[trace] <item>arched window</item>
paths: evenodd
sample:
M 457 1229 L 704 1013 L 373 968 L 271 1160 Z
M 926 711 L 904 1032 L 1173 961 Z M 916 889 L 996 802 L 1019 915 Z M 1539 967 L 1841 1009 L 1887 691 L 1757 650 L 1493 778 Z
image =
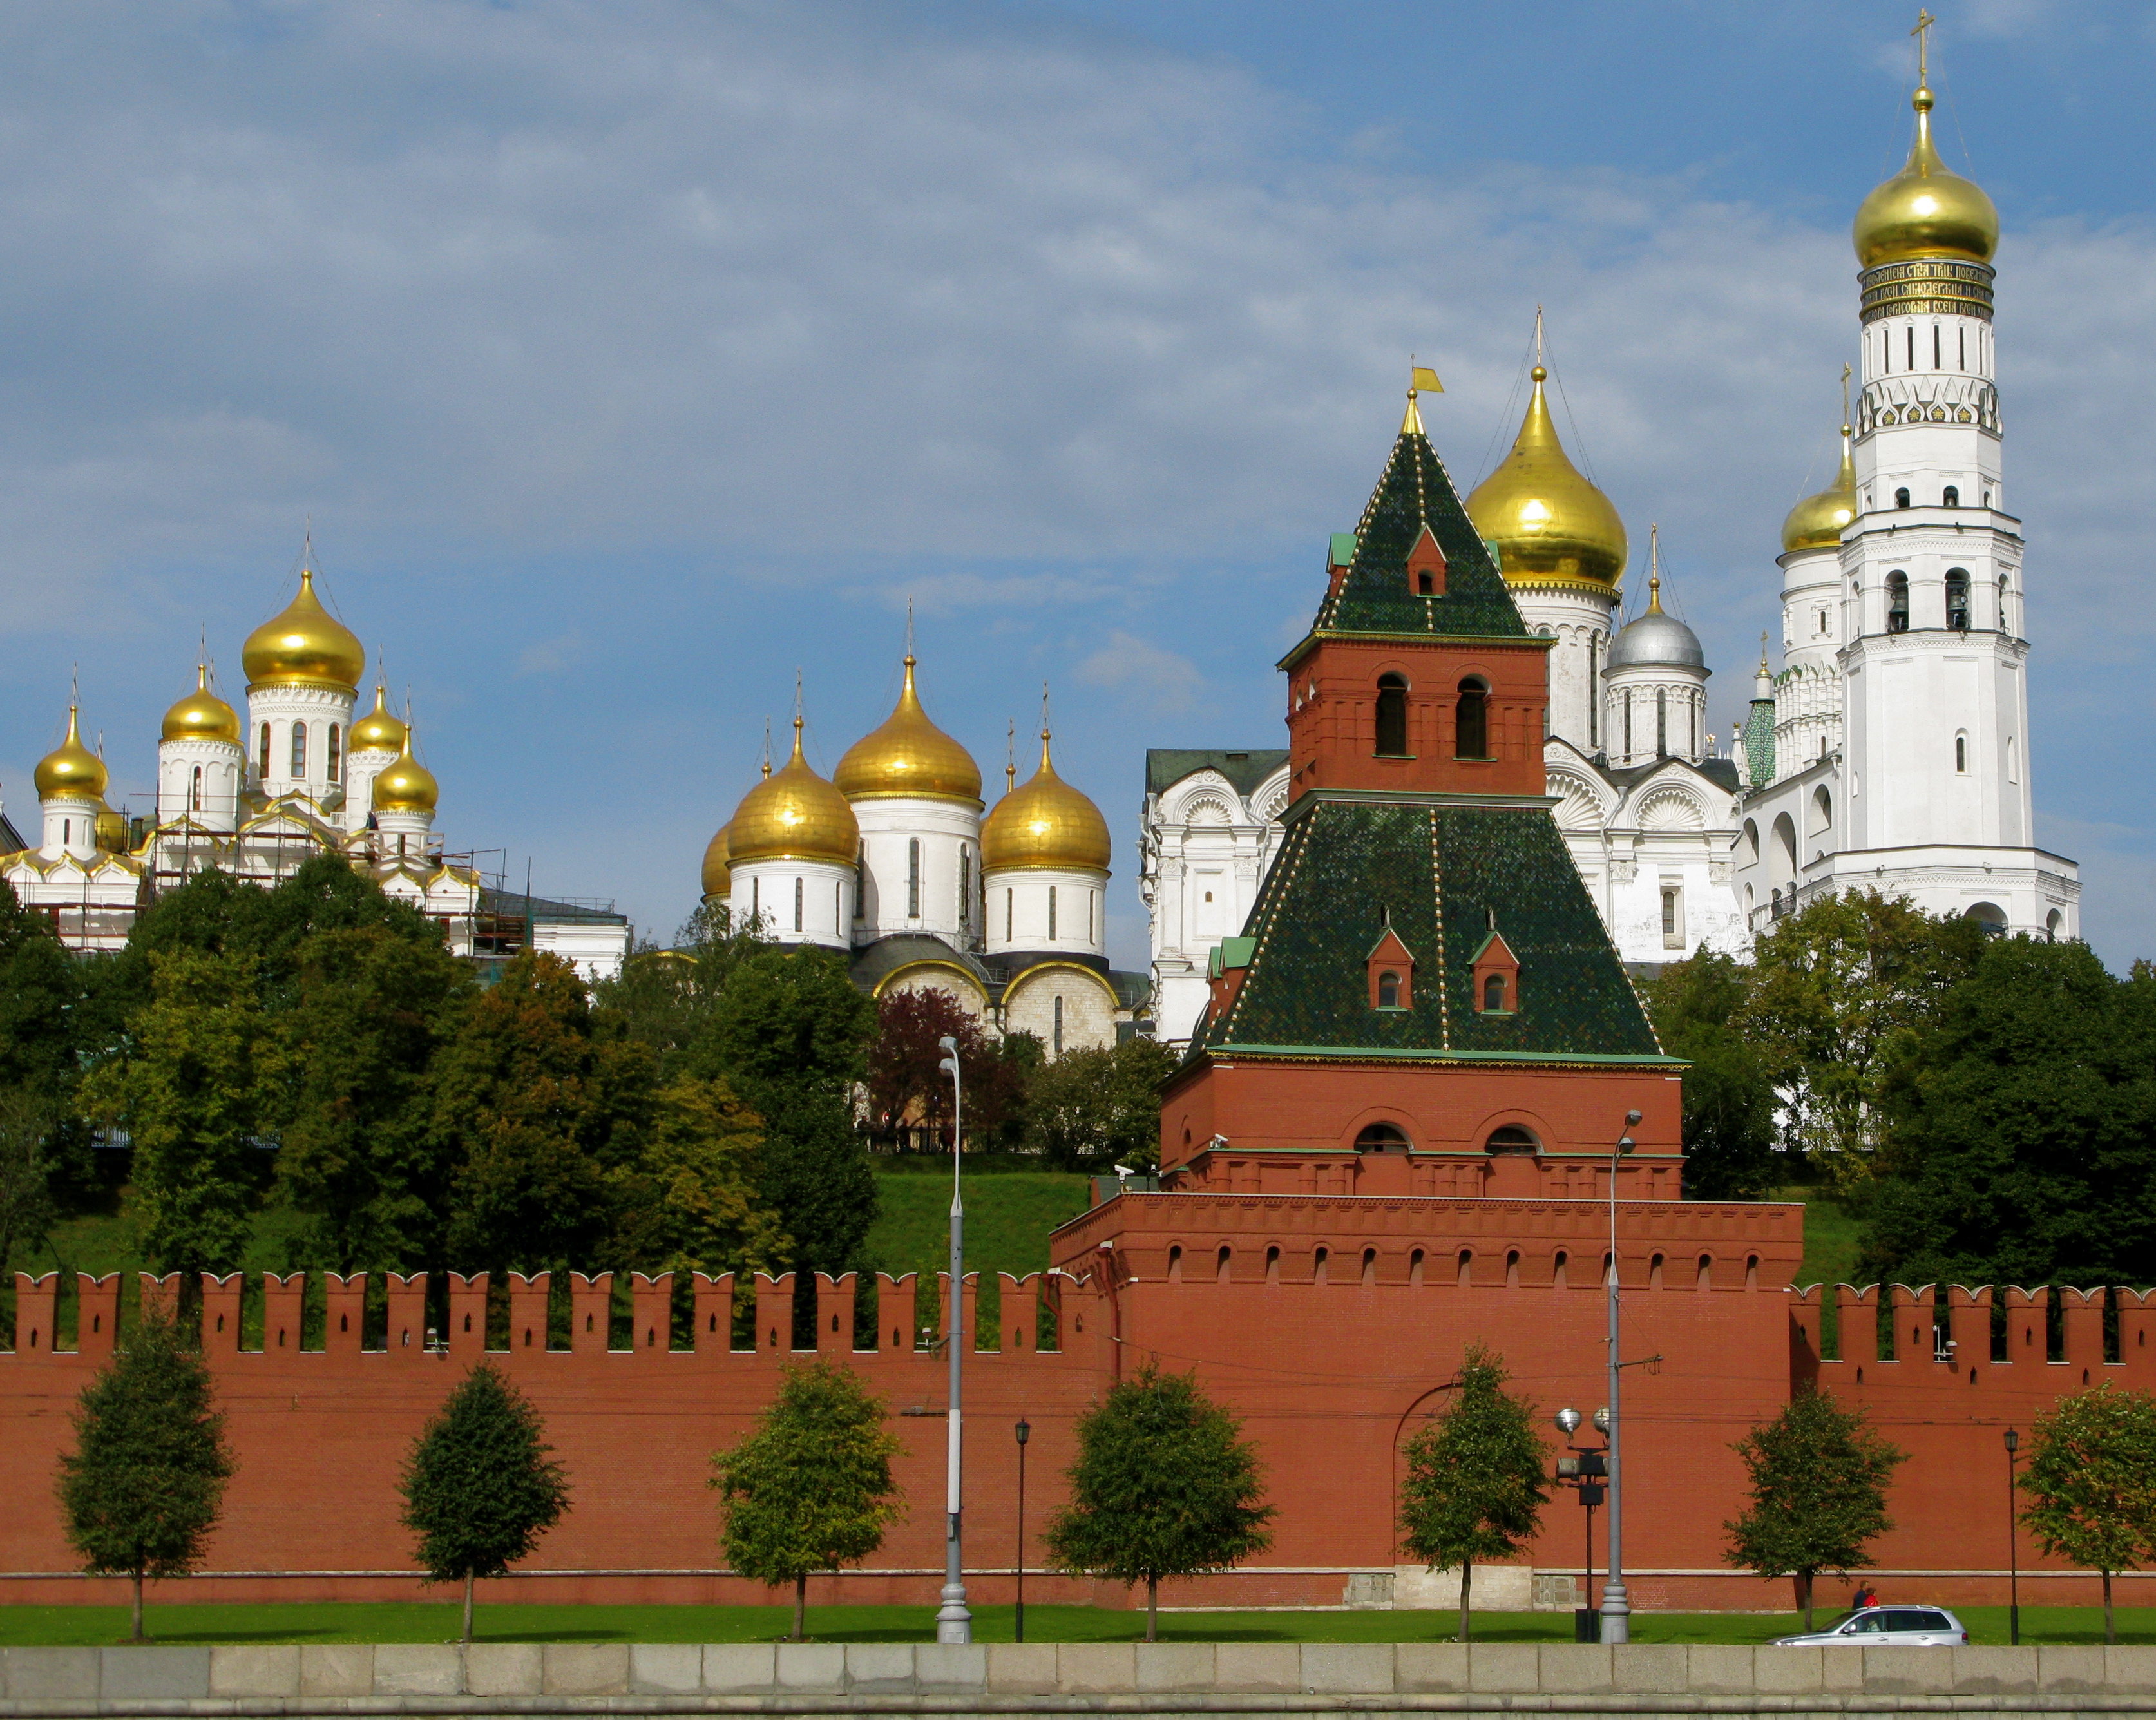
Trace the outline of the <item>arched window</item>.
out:
M 1907 487 L 1897 488 L 1895 493 L 1897 509 L 1907 509 L 1912 506 L 1911 493 Z
M 1810 834 L 1820 834 L 1826 832 L 1831 828 L 1832 816 L 1831 798 L 1827 787 L 1821 785 L 1815 790 L 1812 798 Z
M 1657 689 L 1656 696 L 1656 752 L 1658 757 L 1666 756 L 1667 752 L 1667 692 L 1666 689 Z
M 921 845 L 919 839 L 909 839 L 907 898 L 907 914 L 909 918 L 918 918 L 921 913 Z
M 1398 973 L 1388 970 L 1380 973 L 1378 987 L 1378 1006 L 1382 1009 L 1396 1009 L 1400 1007 L 1400 981 Z
M 856 922 L 865 918 L 866 891 L 865 843 L 857 844 L 855 872 L 855 894 L 854 917 Z
M 1517 1154 L 1532 1154 L 1538 1151 L 1538 1142 L 1532 1132 L 1517 1126 L 1504 1126 L 1493 1132 L 1486 1142 L 1486 1150 L 1492 1155 Z
M 1052 1037 L 1054 1055 L 1060 1057 L 1064 1049 L 1064 997 L 1057 993 L 1053 999 L 1052 1013 Z
M 803 893 L 803 881 L 797 876 L 795 882 L 793 911 L 793 928 L 798 933 L 804 929 Z
M 1966 569 L 1956 567 L 1948 570 L 1945 579 L 1947 625 L 1953 630 L 1967 632 L 1971 625 L 1970 602 L 1970 578 Z
M 261 725 L 259 736 L 258 774 L 259 778 L 266 780 L 270 773 L 271 760 L 271 727 L 266 721 Z
M 1048 889 L 1047 908 L 1048 922 L 1047 930 L 1048 937 L 1052 942 L 1057 937 L 1058 902 L 1056 886 L 1050 885 Z
M 1484 980 L 1484 993 L 1483 1009 L 1486 1013 L 1503 1013 L 1507 1006 L 1506 980 L 1502 973 L 1491 973 Z
M 1907 632 L 1909 623 L 1909 590 L 1907 573 L 1897 571 L 1889 574 L 1887 583 L 1887 629 L 1891 634 Z
M 970 911 L 972 895 L 970 850 L 962 846 L 958 882 L 958 922 L 962 929 L 969 929 L 971 922 Z
M 1954 485 L 1948 485 L 1944 488 L 1943 495 L 1943 506 L 1948 508 L 1958 508 L 1960 502 L 1958 487 Z
M 1395 1125 L 1387 1122 L 1376 1122 L 1367 1126 L 1358 1132 L 1354 1148 L 1359 1153 L 1378 1152 L 1409 1152 L 1412 1144 L 1404 1132 Z
M 295 778 L 304 778 L 306 774 L 306 737 L 305 722 L 295 721 L 292 725 L 290 740 L 290 774 Z
M 2005 752 L 2006 775 L 2009 783 L 2018 783 L 2018 747 L 2016 737 L 2010 736 L 2007 739 Z
M 1006 923 L 1005 937 L 1007 942 L 1012 941 L 1014 918 L 1014 891 L 1007 887 L 1006 893 Z
M 2014 631 L 2010 607 L 2010 593 L 2009 578 L 2002 575 L 1998 583 L 1998 624 L 1999 631 L 2010 636 Z
M 1378 684 L 1375 728 L 1375 752 L 1378 756 L 1404 757 L 1407 755 L 1407 682 L 1397 673 L 1381 675 Z
M 1489 757 L 1487 724 L 1487 689 L 1482 682 L 1471 676 L 1459 683 L 1455 718 L 1455 757 L 1466 759 L 1482 759 Z
M 2047 941 L 2056 942 L 2063 930 L 2063 916 L 2061 911 L 2055 909 L 2047 916 L 2046 931 Z
M 1955 773 L 1961 774 L 1968 773 L 1968 738 L 1965 733 L 1956 735 L 1954 742 Z
M 202 806 L 203 768 L 198 765 L 193 768 L 191 795 L 191 810 L 199 812 Z

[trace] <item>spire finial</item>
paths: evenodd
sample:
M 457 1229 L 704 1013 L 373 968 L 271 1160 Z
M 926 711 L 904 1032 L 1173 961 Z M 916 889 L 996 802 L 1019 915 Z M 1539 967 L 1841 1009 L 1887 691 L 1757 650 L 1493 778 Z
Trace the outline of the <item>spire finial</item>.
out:
M 1760 673 L 1764 674 L 1768 671 L 1768 634 L 1763 629 L 1761 634 L 1761 647 Z
M 1658 523 L 1650 523 L 1650 600 L 1649 614 L 1661 614 L 1659 595 L 1661 583 L 1658 547 Z
M 1919 42 L 1919 86 L 1923 87 L 1928 85 L 1928 33 L 1938 20 L 1920 5 L 1918 18 L 1916 25 L 1909 33 Z
M 1851 434 L 1851 421 L 1849 383 L 1852 372 L 1851 365 L 1845 362 L 1841 374 L 1843 410 L 1842 435 L 1845 438 Z
M 1014 792 L 1015 783 L 1014 743 L 1014 720 L 1008 720 L 1007 737 L 1007 762 L 1006 767 L 1007 793 Z
M 1407 393 L 1407 404 L 1400 430 L 1401 435 L 1425 434 L 1416 403 L 1419 392 L 1444 393 L 1442 383 L 1434 369 L 1419 366 L 1415 361 L 1415 354 L 1410 353 L 1410 380 Z
M 907 601 L 905 663 L 910 671 L 915 662 L 914 638 L 914 599 L 909 595 Z
M 1049 686 L 1045 680 L 1043 684 L 1040 737 L 1042 742 L 1041 768 L 1045 773 L 1051 768 L 1050 751 L 1051 728 Z
M 1536 364 L 1537 367 L 1543 367 L 1544 353 L 1543 309 L 1543 305 L 1537 304 L 1536 310 L 1535 326 L 1535 346 Z
M 772 773 L 771 756 L 771 720 L 767 716 L 765 721 L 761 763 L 761 775 L 767 781 Z

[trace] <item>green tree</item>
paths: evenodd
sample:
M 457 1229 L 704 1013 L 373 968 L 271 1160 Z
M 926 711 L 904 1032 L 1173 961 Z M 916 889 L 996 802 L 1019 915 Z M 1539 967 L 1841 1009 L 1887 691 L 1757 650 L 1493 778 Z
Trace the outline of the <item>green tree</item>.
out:
M 2086 945 L 2019 937 L 1993 939 L 1889 1072 L 1882 1099 L 1887 1125 L 1876 1185 L 1864 1209 L 1859 1265 L 1866 1276 L 1909 1282 L 2138 1284 L 2156 1281 L 2156 978 L 2113 978 Z
M 1174 1055 L 1154 1040 L 1134 1038 L 1111 1047 L 1070 1051 L 1042 1068 L 1033 1079 L 1027 1101 L 1034 1143 L 1050 1164 L 1096 1171 L 1120 1163 L 1134 1170 L 1150 1171 L 1158 1165 L 1161 1087 L 1177 1065 Z
M 1160 1580 L 1225 1569 L 1270 1546 L 1275 1507 L 1265 1503 L 1262 1471 L 1253 1445 L 1240 1438 L 1240 1421 L 1204 1394 L 1193 1374 L 1163 1374 L 1150 1358 L 1077 1422 L 1078 1456 L 1067 1473 L 1069 1503 L 1050 1522 L 1044 1544 L 1058 1569 L 1147 1587 L 1147 1641 L 1158 1640 L 1158 1594 Z
M 1758 1052 L 1763 1068 L 1784 1101 L 1785 1144 L 1807 1155 L 1815 1168 L 1845 1191 L 1860 1193 L 1872 1176 L 1871 1154 L 1880 1138 L 1878 1103 L 1882 1082 L 1896 1054 L 1930 1020 L 1949 988 L 1974 966 L 1985 939 L 1980 926 L 1964 918 L 1933 918 L 1902 897 L 1853 891 L 1819 899 L 1776 925 L 1755 943 L 1753 983 L 1731 1024 Z
M 54 1195 L 49 1146 L 59 1121 L 52 1105 L 31 1089 L 0 1086 L 0 1273 L 12 1271 L 18 1251 L 47 1237 L 58 1211 Z
M 1732 1447 L 1744 1461 L 1749 1479 L 1750 1506 L 1743 1516 L 1724 1523 L 1729 1538 L 1726 1562 L 1768 1579 L 1791 1576 L 1807 1632 L 1813 1627 L 1815 1579 L 1823 1571 L 1840 1574 L 1872 1564 L 1867 1544 L 1894 1527 L 1887 1512 L 1887 1493 L 1894 1470 L 1908 1456 L 1872 1430 L 1861 1409 L 1846 1409 L 1825 1394 L 1808 1387 L 1799 1393 L 1773 1421 L 1755 1428 Z
M 791 1255 L 792 1244 L 773 1211 L 758 1199 L 758 1162 L 762 1148 L 762 1120 L 740 1103 L 725 1082 L 682 1076 L 655 1093 L 648 1141 L 630 1182 L 615 1251 L 623 1263 L 655 1273 L 777 1271 Z
M 526 953 L 508 964 L 495 983 L 464 1011 L 455 1035 L 434 1060 L 433 1131 L 437 1146 L 452 1164 L 445 1251 L 462 1270 L 561 1270 L 592 1261 L 618 1224 L 624 1179 L 635 1167 L 649 1123 L 653 1053 L 595 1019 L 574 966 L 552 955 Z
M 2035 1420 L 2027 1461 L 2016 1481 L 2030 1500 L 2020 1517 L 2047 1553 L 2102 1573 L 2106 1642 L 2117 1642 L 2112 1587 L 2113 1572 L 2141 1569 L 2156 1560 L 2156 1399 L 2143 1391 L 2121 1391 L 2108 1382 L 2061 1399 Z
M 1458 1372 L 1457 1387 L 1443 1411 L 1414 1434 L 1404 1450 L 1408 1473 L 1402 1485 L 1399 1527 L 1402 1547 L 1433 1569 L 1457 1567 L 1460 1574 L 1459 1641 L 1470 1640 L 1472 1568 L 1476 1561 L 1490 1562 L 1514 1555 L 1539 1532 L 1542 1509 L 1548 1498 L 1543 1445 L 1537 1430 L 1533 1403 L 1504 1389 L 1509 1376 L 1498 1353 L 1479 1341 L 1468 1348 Z
M 293 999 L 279 1024 L 294 1073 L 280 1127 L 280 1178 L 290 1203 L 313 1219 L 302 1252 L 345 1272 L 363 1267 L 413 1270 L 444 1260 L 443 1219 L 455 1160 L 434 1125 L 435 1060 L 458 1029 L 475 989 L 468 968 L 440 944 L 401 937 L 383 924 L 316 931 L 295 950 Z
M 1785 1162 L 1774 1150 L 1775 1093 L 1758 1050 L 1732 1024 L 1747 999 L 1748 970 L 1727 956 L 1704 951 L 1688 960 L 1668 965 L 1645 990 L 1656 1029 L 1666 1052 L 1689 1061 L 1682 1080 L 1683 1188 L 1687 1198 L 1710 1200 L 1748 1199 L 1768 1197 L 1782 1178 Z
M 880 1548 L 886 1528 L 904 1516 L 904 1502 L 890 1464 L 904 1448 L 885 1428 L 886 1405 L 848 1368 L 820 1361 L 782 1368 L 778 1392 L 753 1430 L 735 1446 L 714 1455 L 711 1486 L 721 1495 L 722 1547 L 732 1569 L 771 1586 L 794 1586 L 793 1640 L 803 1640 L 808 1576 L 860 1561 Z
M 288 1063 L 258 995 L 255 958 L 177 949 L 151 956 L 152 999 L 136 1018 L 125 1054 L 94 1069 L 83 1085 L 82 1102 L 89 1112 L 125 1127 L 133 1142 L 132 1176 L 143 1249 L 161 1271 L 182 1271 L 183 1295 L 193 1290 L 201 1271 L 228 1271 L 239 1265 L 251 1232 L 251 1220 L 275 1168 L 261 1132 L 280 1102 Z
M 207 1367 L 172 1320 L 153 1307 L 105 1368 L 81 1391 L 73 1420 L 74 1446 L 59 1458 L 57 1491 L 68 1538 L 91 1573 L 129 1575 L 132 1580 L 132 1638 L 143 1640 L 143 1579 L 183 1575 L 198 1567 L 219 1515 L 224 1486 L 234 1470 Z
M 401 1475 L 404 1523 L 418 1536 L 417 1555 L 431 1583 L 462 1582 L 464 1588 L 462 1640 L 472 1640 L 474 1586 L 477 1578 L 501 1576 L 529 1553 L 567 1510 L 571 1495 L 563 1466 L 552 1457 L 542 1419 L 534 1407 L 492 1362 L 482 1361 L 454 1388 L 413 1442 Z
M 722 905 L 703 905 L 678 929 L 671 948 L 644 944 L 624 963 L 619 975 L 593 986 L 593 1005 L 619 1018 L 628 1035 L 652 1049 L 663 1081 L 699 1066 L 708 1076 L 716 1065 L 699 1054 L 729 979 L 740 963 L 773 947 L 752 924 L 735 924 Z
M 696 1074 L 726 1080 L 742 1101 L 765 1120 L 765 1141 L 759 1167 L 759 1197 L 793 1244 L 790 1266 L 798 1274 L 844 1272 L 863 1266 L 863 1246 L 880 1208 L 876 1181 L 854 1121 L 854 1090 L 867 1074 L 869 1048 L 876 1030 L 875 1005 L 854 985 L 844 958 L 814 946 L 788 951 L 767 947 L 743 954 L 733 967 L 690 1063 Z M 796 1296 L 797 1322 L 814 1319 L 813 1297 Z

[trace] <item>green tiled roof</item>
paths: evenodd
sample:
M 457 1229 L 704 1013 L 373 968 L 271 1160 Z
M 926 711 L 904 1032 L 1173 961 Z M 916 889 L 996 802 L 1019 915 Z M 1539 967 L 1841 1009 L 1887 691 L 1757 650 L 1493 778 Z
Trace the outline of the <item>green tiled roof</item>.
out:
M 1248 796 L 1269 776 L 1287 761 L 1290 753 L 1286 749 L 1176 749 L 1151 748 L 1146 753 L 1147 790 L 1157 793 L 1202 769 L 1218 770 L 1241 795 Z
M 1248 924 L 1255 945 L 1237 997 L 1225 1016 L 1206 1024 L 1193 1052 L 1295 1048 L 1389 1056 L 1658 1058 L 1662 1055 L 1642 1008 L 1547 808 L 1382 804 L 1315 798 L 1292 823 Z M 1493 910 L 1497 930 L 1520 963 L 1517 1009 L 1503 1016 L 1477 1014 L 1471 993 L 1473 955 L 1488 938 Z M 1370 1007 L 1367 960 L 1389 922 L 1414 960 L 1409 1009 L 1380 1012 Z
M 1337 592 L 1329 593 L 1314 623 L 1313 631 L 1527 639 L 1530 636 L 1504 581 L 1430 442 L 1420 431 L 1404 431 L 1399 438 L 1357 529 L 1354 559 Z M 1427 523 L 1446 562 L 1445 593 L 1425 598 L 1412 593 L 1407 575 L 1407 557 Z

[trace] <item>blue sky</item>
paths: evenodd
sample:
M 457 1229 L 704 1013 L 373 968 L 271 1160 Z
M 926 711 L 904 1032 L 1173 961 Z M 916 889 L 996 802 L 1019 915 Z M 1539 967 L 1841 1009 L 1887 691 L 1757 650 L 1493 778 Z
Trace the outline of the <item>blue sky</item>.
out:
M 690 908 L 702 844 L 751 782 L 765 717 L 784 722 L 798 667 L 820 768 L 888 711 L 911 597 L 929 710 L 998 776 L 1007 721 L 1029 729 L 1049 683 L 1065 773 L 1100 800 L 1116 834 L 1115 953 L 1142 958 L 1132 857 L 1146 746 L 1279 744 L 1276 658 L 1314 607 L 1327 533 L 1353 523 L 1385 454 L 1410 349 L 1446 377 L 1429 426 L 1464 487 L 1512 429 L 1535 304 L 1546 304 L 1569 440 L 1643 541 L 1659 520 L 1672 598 L 1707 643 L 1716 727 L 1726 736 L 1776 606 L 1779 517 L 1825 477 L 1856 309 L 1849 216 L 1907 150 L 1911 11 L 1899 7 L 1310 5 L 1073 0 L 916 7 L 839 3 L 28 3 L 0 23 L 0 796 L 19 824 L 34 817 L 28 768 L 57 736 L 73 664 L 121 794 L 148 795 L 158 715 L 187 685 L 198 629 L 236 692 L 239 640 L 286 597 L 309 515 L 329 596 L 413 699 L 449 842 L 558 895 L 607 896 L 661 937 Z M 2156 239 L 2149 223 L 2151 8 L 1984 0 L 1938 8 L 1943 146 L 2002 208 L 1999 340 L 2010 491 L 2026 525 L 2039 834 L 2085 865 L 2087 932 L 2114 967 L 2156 949 L 2155 817 L 2139 775 L 2153 701 L 2148 398 L 2156 387 Z

